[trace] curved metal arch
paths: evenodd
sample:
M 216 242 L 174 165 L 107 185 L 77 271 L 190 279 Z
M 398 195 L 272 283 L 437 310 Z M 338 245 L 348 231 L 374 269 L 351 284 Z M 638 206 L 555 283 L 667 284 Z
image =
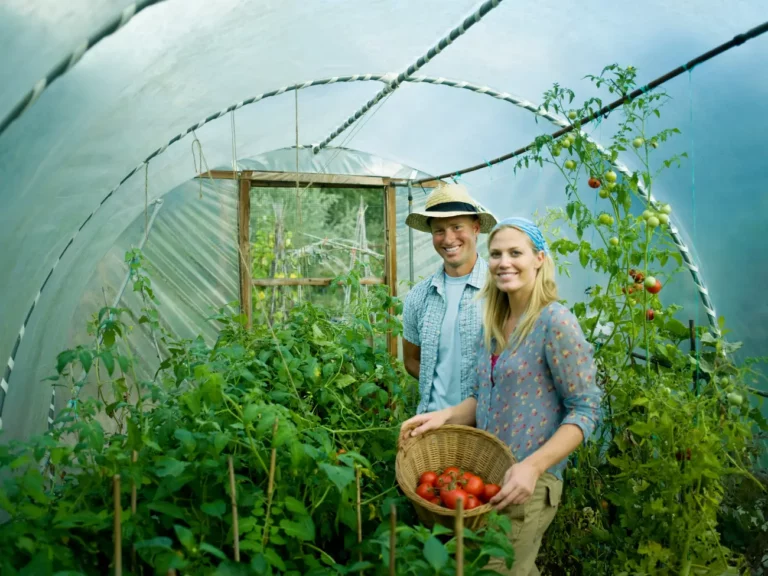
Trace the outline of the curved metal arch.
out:
M 47 284 L 61 259 L 90 220 L 124 183 L 153 159 L 164 152 L 167 148 L 204 125 L 215 120 L 228 113 L 256 102 L 288 92 L 312 87 L 345 82 L 370 81 L 391 82 L 393 74 L 359 74 L 314 80 L 282 87 L 241 101 L 206 117 L 169 140 L 166 144 L 157 149 L 132 170 L 105 196 L 74 233 L 56 260 L 37 293 L 21 327 L 5 369 L 5 375 L 0 381 L 0 431 L 2 428 L 2 413 L 16 356 L 32 314 Z M 463 81 L 450 80 L 445 78 L 424 76 L 415 76 L 405 80 L 412 83 L 423 83 L 464 89 L 505 101 L 538 115 L 561 127 L 568 125 L 566 120 L 553 115 L 529 101 L 505 92 Z M 705 309 L 713 333 L 720 335 L 717 317 L 699 270 L 692 258 L 689 250 L 674 224 L 670 222 L 669 229 L 672 237 L 690 271 Z M 624 175 L 631 176 L 632 172 L 627 166 L 620 162 L 612 162 L 613 166 Z M 658 206 L 657 202 L 641 184 L 639 188 L 641 197 Z M 583 137 L 595 144 L 600 152 L 609 158 L 609 155 L 601 145 L 582 132 Z

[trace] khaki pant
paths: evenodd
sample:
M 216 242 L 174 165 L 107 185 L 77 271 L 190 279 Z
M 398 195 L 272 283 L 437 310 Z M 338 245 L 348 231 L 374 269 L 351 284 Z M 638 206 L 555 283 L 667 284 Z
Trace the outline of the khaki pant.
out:
M 545 473 L 538 479 L 533 496 L 526 503 L 519 505 L 511 505 L 503 511 L 511 520 L 512 528 L 509 537 L 515 552 L 515 560 L 511 569 L 507 569 L 503 560 L 498 558 L 492 559 L 485 568 L 496 571 L 507 576 L 537 576 L 541 573 L 535 565 L 535 561 L 545 532 L 553 520 L 562 496 L 563 483 L 550 473 Z

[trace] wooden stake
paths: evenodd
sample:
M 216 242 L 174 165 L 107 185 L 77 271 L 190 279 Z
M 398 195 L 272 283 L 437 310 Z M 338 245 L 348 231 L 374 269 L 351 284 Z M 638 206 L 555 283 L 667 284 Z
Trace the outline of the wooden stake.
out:
M 395 576 L 396 572 L 395 568 L 396 562 L 396 535 L 397 515 L 395 503 L 392 503 L 390 509 L 390 539 L 389 562 L 389 572 L 390 576 Z
M 113 490 L 114 512 L 114 576 L 122 576 L 122 542 L 121 519 L 120 482 L 120 475 L 116 473 L 113 477 Z
M 463 499 L 459 498 L 456 502 L 455 531 L 455 535 L 457 540 L 456 545 L 456 576 L 464 576 L 464 558 L 463 535 L 464 524 L 463 519 L 463 508 L 464 504 Z
M 268 498 L 264 529 L 262 541 L 263 541 L 263 548 L 268 541 L 268 533 L 274 486 L 274 480 L 276 464 L 276 454 L 275 439 L 278 429 L 279 418 L 275 417 L 272 433 L 273 435 L 273 446 L 271 451 L 268 488 Z
M 240 561 L 239 536 L 239 528 L 236 495 L 236 490 L 233 460 L 232 456 L 228 456 L 228 463 L 229 479 L 231 498 L 232 520 L 234 554 L 236 563 Z
M 362 525 L 361 502 L 361 475 L 360 468 L 356 468 L 356 478 L 357 498 L 356 502 L 357 514 L 357 539 L 359 548 L 358 551 L 358 560 L 362 563 L 362 551 L 361 547 L 362 541 Z M 361 570 L 360 575 L 364 574 Z
M 131 484 L 131 513 L 132 517 L 136 515 L 137 509 L 137 490 L 135 480 L 132 479 Z M 131 571 L 136 574 L 136 552 L 135 547 L 133 544 L 131 547 Z M 136 450 L 132 450 L 132 462 L 135 464 L 137 461 L 138 454 Z

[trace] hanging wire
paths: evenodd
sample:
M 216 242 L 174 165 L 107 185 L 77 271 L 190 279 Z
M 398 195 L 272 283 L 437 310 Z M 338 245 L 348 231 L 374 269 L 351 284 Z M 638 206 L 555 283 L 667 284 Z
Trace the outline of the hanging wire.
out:
M 149 227 L 148 204 L 148 168 L 149 164 L 148 161 L 145 165 L 145 207 L 144 211 L 145 219 L 145 243 L 148 239 Z
M 691 177 L 691 196 L 692 218 L 692 247 L 696 247 L 697 237 L 697 220 L 695 184 L 695 157 L 694 136 L 693 132 L 694 124 L 693 99 L 692 76 L 693 68 L 689 68 L 688 72 L 689 84 L 689 107 L 690 133 Z M 695 390 L 698 394 L 699 366 L 699 355 L 700 345 L 696 345 L 696 351 Z M 700 326 L 700 316 L 701 304 L 700 299 L 696 298 L 696 287 L 694 284 L 694 301 L 696 301 L 696 327 Z M 693 338 L 693 343 L 697 344 L 698 339 L 696 331 L 694 331 Z

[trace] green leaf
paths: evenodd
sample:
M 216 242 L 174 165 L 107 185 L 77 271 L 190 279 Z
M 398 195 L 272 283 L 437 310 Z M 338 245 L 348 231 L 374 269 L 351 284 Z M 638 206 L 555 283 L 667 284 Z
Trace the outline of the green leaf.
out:
M 174 433 L 174 437 L 179 440 L 187 451 L 193 451 L 196 445 L 196 442 L 191 432 L 185 429 L 177 429 Z
M 77 352 L 74 350 L 66 350 L 57 355 L 57 371 L 60 375 L 68 364 L 77 358 Z
M 201 509 L 205 514 L 219 518 L 226 512 L 226 505 L 224 501 L 220 500 L 217 500 L 212 502 L 208 502 L 201 505 Z
M 92 356 L 90 352 L 86 350 L 81 350 L 79 354 L 79 359 L 81 363 L 86 374 L 90 371 L 92 364 Z
M 243 412 L 243 419 L 245 423 L 249 423 L 254 421 L 258 416 L 262 408 L 262 405 L 253 404 L 249 404 Z
M 200 550 L 208 553 L 224 561 L 228 560 L 225 554 L 219 549 L 207 543 L 202 543 L 199 547 Z
M 99 357 L 102 361 L 110 376 L 113 374 L 115 365 L 114 360 L 112 353 L 108 350 L 103 350 L 99 355 Z
M 118 355 L 117 360 L 122 372 L 127 373 L 130 367 L 130 361 L 127 357 L 122 355 Z
M 280 526 L 289 537 L 296 538 L 303 541 L 312 541 L 315 537 L 315 526 L 312 520 L 309 516 L 302 516 L 296 522 L 284 519 L 280 521 Z
M 153 502 L 148 505 L 149 509 L 177 519 L 185 519 L 185 513 L 183 509 L 176 505 L 169 502 L 160 501 L 156 502 Z
M 284 563 L 280 557 L 277 553 L 273 548 L 268 548 L 264 553 L 264 557 L 271 566 L 283 572 L 287 571 Z
M 350 484 L 355 478 L 354 472 L 351 468 L 335 466 L 325 463 L 321 463 L 319 466 L 326 474 L 330 480 L 334 483 L 340 492 L 343 492 L 344 488 Z
M 439 572 L 448 561 L 449 557 L 444 545 L 434 536 L 430 536 L 425 543 L 424 548 L 424 556 L 425 558 L 436 572 Z
M 295 498 L 291 496 L 285 496 L 284 504 L 289 511 L 295 514 L 304 515 L 309 515 L 303 503 Z
M 155 538 L 138 542 L 134 545 L 136 549 L 155 548 L 166 549 L 171 550 L 173 542 L 170 538 L 166 537 L 157 537 Z
M 380 389 L 378 385 L 374 382 L 364 382 L 358 389 L 357 393 L 359 397 L 365 397 L 370 395 L 376 392 Z
M 350 385 L 356 381 L 354 377 L 348 374 L 344 374 L 335 379 L 334 384 L 339 388 L 344 388 Z
M 221 432 L 217 432 L 213 437 L 214 448 L 217 454 L 222 452 L 222 450 L 226 447 L 230 440 L 230 436 L 228 434 Z
M 174 525 L 174 529 L 179 540 L 184 547 L 188 550 L 192 550 L 196 544 L 194 535 L 192 531 L 185 527 L 178 525 Z
M 188 464 L 171 457 L 163 456 L 156 460 L 156 473 L 158 477 L 178 476 L 182 473 Z

